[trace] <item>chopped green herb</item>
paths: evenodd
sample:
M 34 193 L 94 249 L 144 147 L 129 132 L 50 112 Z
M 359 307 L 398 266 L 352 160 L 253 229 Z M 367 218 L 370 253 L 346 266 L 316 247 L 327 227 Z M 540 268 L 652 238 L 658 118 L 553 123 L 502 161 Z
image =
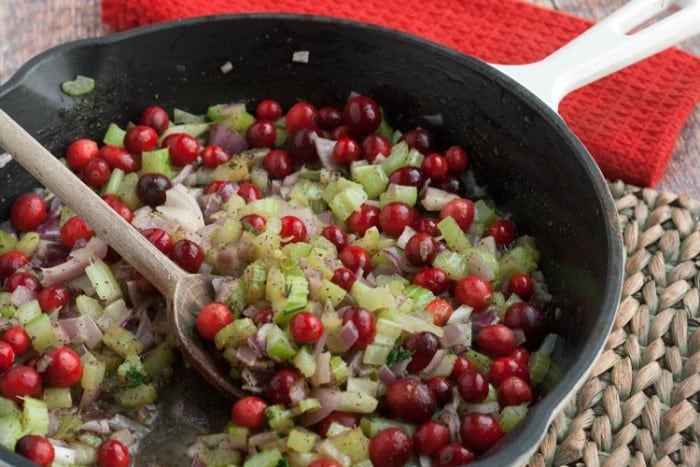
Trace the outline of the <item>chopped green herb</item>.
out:
M 77 75 L 75 80 L 71 81 L 66 81 L 61 84 L 61 88 L 64 93 L 74 97 L 82 95 L 87 94 L 93 91 L 95 86 L 95 80 L 91 78 L 81 75 Z
M 249 222 L 245 220 L 242 220 L 241 223 L 242 228 L 247 231 L 255 235 L 256 236 L 260 235 L 262 232 L 257 229 Z
M 387 357 L 387 366 L 391 366 L 412 356 L 413 351 L 406 349 L 402 347 L 402 338 L 400 337 L 395 340 L 395 346 L 392 348 Z
M 143 384 L 150 384 L 150 378 L 146 375 L 140 372 L 135 368 L 131 368 L 126 372 L 124 381 L 119 385 L 123 388 L 130 388 L 139 386 Z

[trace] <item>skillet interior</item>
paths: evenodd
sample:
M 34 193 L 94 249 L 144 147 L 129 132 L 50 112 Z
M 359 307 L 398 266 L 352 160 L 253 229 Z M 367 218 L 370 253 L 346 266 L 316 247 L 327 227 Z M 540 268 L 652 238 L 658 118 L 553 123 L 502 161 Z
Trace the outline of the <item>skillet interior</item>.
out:
M 203 18 L 161 24 L 100 39 L 66 44 L 34 58 L 0 90 L 0 106 L 56 154 L 62 155 L 71 140 L 86 135 L 100 140 L 108 123 L 135 120 L 144 107 L 157 103 L 167 109 L 177 107 L 198 113 L 211 104 L 232 101 L 254 102 L 268 96 L 278 99 L 286 109 L 300 97 L 317 105 L 340 104 L 352 90 L 370 94 L 382 104 L 394 127 L 429 126 L 420 116 L 442 114 L 444 125 L 435 129 L 440 141 L 464 145 L 478 174 L 502 207 L 515 214 L 517 224 L 538 239 L 543 256 L 542 265 L 562 316 L 556 329 L 566 340 L 555 356 L 557 375 L 548 384 L 546 394 L 514 432 L 503 439 L 495 453 L 476 465 L 523 464 L 536 447 L 555 411 L 581 383 L 604 345 L 618 302 L 622 273 L 622 249 L 615 207 L 604 180 L 589 155 L 562 121 L 520 86 L 479 61 L 412 36 L 354 22 L 290 15 L 240 15 Z M 147 445 L 164 446 L 165 439 L 190 435 L 209 424 L 204 420 L 195 427 L 169 422 L 181 416 L 177 399 L 184 393 L 205 412 L 225 414 L 229 409 L 193 374 L 177 380 L 175 389 L 165 398 L 174 401 L 164 427 Z M 38 183 L 13 162 L 1 170 L 0 216 L 6 217 L 13 199 Z M 80 73 L 97 81 L 95 92 L 78 99 L 62 94 L 58 85 Z M 147 454 L 138 464 L 164 457 L 182 464 L 183 441 Z M 293 51 L 310 50 L 309 64 L 292 63 Z M 223 75 L 219 66 L 230 61 L 233 71 Z

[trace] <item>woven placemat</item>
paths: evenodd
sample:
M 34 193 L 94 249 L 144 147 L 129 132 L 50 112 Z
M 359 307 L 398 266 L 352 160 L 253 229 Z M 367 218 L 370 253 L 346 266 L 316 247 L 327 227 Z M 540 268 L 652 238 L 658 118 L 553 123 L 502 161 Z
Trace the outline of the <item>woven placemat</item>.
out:
M 700 200 L 627 185 L 621 182 L 611 182 L 609 186 L 616 200 L 627 256 L 622 296 L 613 330 L 604 350 L 589 379 L 552 423 L 538 451 L 530 460 L 531 467 L 561 465 L 611 466 L 700 466 L 700 415 L 700 331 L 698 327 L 700 314 Z

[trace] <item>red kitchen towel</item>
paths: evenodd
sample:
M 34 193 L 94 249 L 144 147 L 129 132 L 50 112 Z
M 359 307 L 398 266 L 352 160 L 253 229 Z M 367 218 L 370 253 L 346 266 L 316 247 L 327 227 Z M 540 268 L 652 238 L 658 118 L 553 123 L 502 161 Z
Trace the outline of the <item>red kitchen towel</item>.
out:
M 591 26 L 590 21 L 515 0 L 346 0 L 339 2 L 324 0 L 102 0 L 102 16 L 105 23 L 118 30 L 179 18 L 213 14 L 252 12 L 284 12 L 322 15 L 358 20 L 390 27 L 415 34 L 493 63 L 525 63 L 543 58 Z M 608 179 L 621 179 L 640 186 L 656 186 L 673 152 L 675 142 L 684 123 L 700 98 L 700 58 L 676 49 L 671 49 L 596 82 L 570 94 L 560 105 L 560 114 L 587 147 Z

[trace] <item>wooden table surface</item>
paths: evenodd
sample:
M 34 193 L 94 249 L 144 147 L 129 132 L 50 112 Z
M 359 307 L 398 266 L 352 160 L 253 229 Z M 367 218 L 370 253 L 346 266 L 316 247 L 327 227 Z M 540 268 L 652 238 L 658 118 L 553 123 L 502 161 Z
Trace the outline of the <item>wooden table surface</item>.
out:
M 6 81 L 23 63 L 36 54 L 53 46 L 71 40 L 109 34 L 111 30 L 100 22 L 100 0 L 0 0 L 0 84 Z M 700 200 L 700 105 L 694 111 L 686 123 L 679 138 L 670 164 L 657 189 L 680 194 L 689 194 Z M 528 0 L 545 6 L 595 20 L 599 20 L 627 1 L 625 0 Z M 700 55 L 700 35 L 680 45 L 682 49 Z

